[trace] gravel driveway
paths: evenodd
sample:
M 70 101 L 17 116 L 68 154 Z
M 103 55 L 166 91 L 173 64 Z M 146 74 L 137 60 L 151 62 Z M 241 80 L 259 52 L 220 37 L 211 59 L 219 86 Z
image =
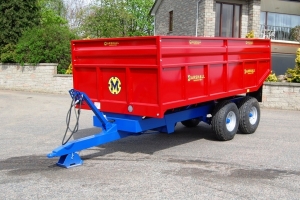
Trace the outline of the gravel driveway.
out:
M 201 123 L 197 128 L 189 129 L 177 124 L 175 133 L 170 135 L 156 133 L 130 137 L 108 144 L 79 152 L 84 160 L 83 166 L 66 169 L 55 166 L 57 158 L 49 159 L 45 156 L 60 144 L 66 127 L 65 118 L 71 99 L 68 95 L 61 95 L 7 91 L 0 91 L 0 199 L 128 199 L 300 199 L 300 111 L 272 110 L 262 109 L 261 121 L 257 131 L 250 135 L 237 134 L 233 140 L 225 142 L 216 141 L 212 135 L 211 127 Z M 80 130 L 74 137 L 78 138 L 82 136 L 99 132 L 99 129 L 92 127 L 92 112 L 83 110 L 80 121 Z

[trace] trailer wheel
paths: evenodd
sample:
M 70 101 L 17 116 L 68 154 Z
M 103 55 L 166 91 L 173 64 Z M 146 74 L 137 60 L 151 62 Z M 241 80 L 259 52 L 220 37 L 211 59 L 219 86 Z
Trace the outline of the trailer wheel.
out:
M 218 103 L 214 110 L 212 120 L 212 128 L 218 140 L 225 141 L 233 139 L 238 129 L 239 119 L 239 111 L 235 103 L 233 103 L 229 101 L 225 101 Z
M 259 124 L 260 118 L 260 109 L 258 101 L 255 98 L 248 96 L 241 100 L 241 101 L 238 105 L 240 117 L 239 128 L 240 131 L 245 134 L 250 134 L 255 132 Z
M 188 128 L 195 127 L 200 123 L 200 120 L 198 119 L 188 119 L 190 120 L 186 120 L 181 122 L 185 127 L 190 127 Z

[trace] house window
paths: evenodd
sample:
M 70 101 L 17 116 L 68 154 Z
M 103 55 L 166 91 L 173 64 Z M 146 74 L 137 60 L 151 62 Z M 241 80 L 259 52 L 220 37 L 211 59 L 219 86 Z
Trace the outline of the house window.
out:
M 169 32 L 172 32 L 173 30 L 173 11 L 170 11 L 169 14 Z
M 215 32 L 215 36 L 228 37 L 240 37 L 241 16 L 241 5 L 234 4 L 222 3 L 217 2 L 216 5 L 216 13 Z
M 298 15 L 283 14 L 279 13 L 265 12 L 261 12 L 260 15 L 260 37 L 263 38 L 268 38 L 278 40 L 294 40 L 292 32 L 293 32 L 293 28 L 300 25 L 300 16 Z

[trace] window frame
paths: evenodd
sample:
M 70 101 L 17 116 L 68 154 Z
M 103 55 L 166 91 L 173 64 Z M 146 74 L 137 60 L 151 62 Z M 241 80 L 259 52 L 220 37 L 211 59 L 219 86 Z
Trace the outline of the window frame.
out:
M 300 14 L 298 15 L 293 14 L 281 13 L 266 11 L 261 11 L 260 14 L 260 16 L 263 12 L 265 16 L 265 19 L 264 24 L 260 24 L 260 25 L 271 26 L 279 26 L 277 25 L 272 25 L 268 24 L 268 20 L 269 14 L 273 14 L 277 15 L 276 14 L 289 16 L 291 17 L 293 16 L 300 17 Z M 293 28 L 293 26 L 280 26 L 283 27 Z
M 215 33 L 215 37 L 225 37 L 223 36 L 222 35 L 222 23 L 223 5 L 225 4 L 234 6 L 233 7 L 233 16 L 231 16 L 232 30 L 231 29 L 232 33 L 231 36 L 228 37 L 234 37 L 235 25 L 235 21 L 237 16 L 235 14 L 236 10 L 236 6 L 240 7 L 239 8 L 239 17 L 238 15 L 239 21 L 238 25 L 239 27 L 238 32 L 238 36 L 235 38 L 240 38 L 241 36 L 242 17 L 242 4 L 222 2 L 217 1 L 215 7 L 217 7 L 217 4 L 220 4 L 220 11 L 219 15 L 220 17 L 221 18 L 217 19 L 217 8 L 216 10 L 215 17 L 216 15 L 215 22 L 215 31 L 216 29 L 216 21 L 219 20 L 219 28 L 218 26 L 219 35 L 216 35 L 216 31 Z
M 169 10 L 169 32 L 172 32 L 174 27 L 174 13 L 172 9 L 170 12 Z

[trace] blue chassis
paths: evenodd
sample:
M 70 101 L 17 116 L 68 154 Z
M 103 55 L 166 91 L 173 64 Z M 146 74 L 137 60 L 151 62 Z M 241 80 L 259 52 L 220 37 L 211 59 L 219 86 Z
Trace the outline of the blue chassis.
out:
M 154 130 L 169 133 L 173 133 L 177 122 L 197 118 L 206 123 L 211 123 L 207 117 L 207 114 L 211 113 L 215 105 L 215 101 L 207 102 L 200 106 L 194 107 L 194 106 L 183 108 L 179 111 L 166 114 L 164 118 L 143 118 L 139 116 L 125 115 L 110 113 L 101 113 L 85 93 L 71 89 L 69 92 L 71 96 L 77 103 L 85 101 L 94 113 L 95 115 L 93 119 L 95 126 L 103 128 L 101 133 L 71 141 L 55 149 L 51 153 L 46 156 L 49 158 L 60 157 L 56 165 L 63 167 L 68 168 L 84 164 L 82 160 L 76 152 L 96 146 L 111 142 L 132 135 L 139 135 L 148 130 Z M 235 101 L 241 98 L 237 98 L 232 100 Z

